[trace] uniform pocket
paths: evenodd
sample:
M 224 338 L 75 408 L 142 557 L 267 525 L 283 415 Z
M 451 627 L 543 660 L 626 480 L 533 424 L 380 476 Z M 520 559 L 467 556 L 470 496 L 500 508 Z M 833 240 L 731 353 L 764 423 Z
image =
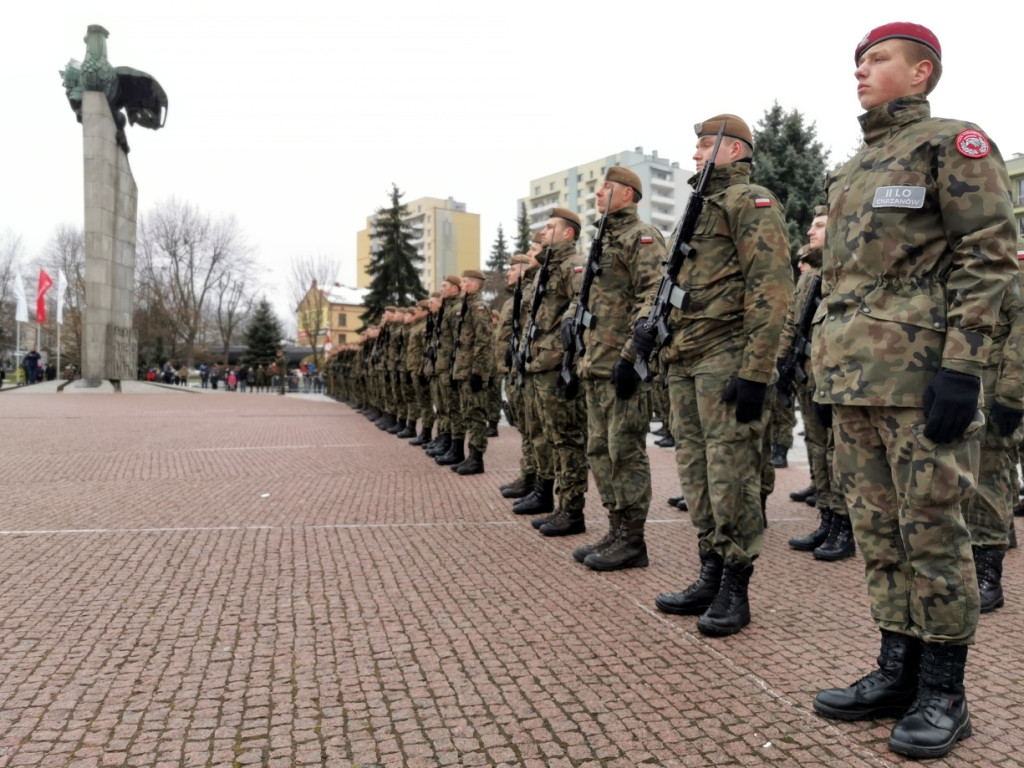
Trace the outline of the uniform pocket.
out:
M 961 438 L 951 443 L 936 443 L 924 435 L 925 423 L 914 426 L 910 460 L 910 478 L 908 498 L 915 506 L 947 506 L 960 503 L 975 487 L 980 458 L 980 433 L 984 425 L 984 419 L 979 410 Z

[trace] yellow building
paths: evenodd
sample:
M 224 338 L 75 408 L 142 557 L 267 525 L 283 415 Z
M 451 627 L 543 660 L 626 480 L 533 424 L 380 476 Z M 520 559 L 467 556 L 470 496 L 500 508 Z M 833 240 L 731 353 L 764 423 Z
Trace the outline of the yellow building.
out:
M 438 290 L 446 274 L 459 274 L 466 269 L 480 269 L 480 215 L 467 212 L 466 205 L 450 197 L 446 200 L 424 197 L 405 203 L 408 212 L 404 220 L 412 232 L 412 244 L 424 261 L 419 265 L 423 284 L 428 291 Z M 377 245 L 374 236 L 375 214 L 367 218 L 367 228 L 357 233 L 356 251 L 357 255 L 357 283 L 359 288 L 368 288 L 370 283 L 368 269 L 373 251 Z
M 329 337 L 331 347 L 336 348 L 341 344 L 358 341 L 358 330 L 362 324 L 360 316 L 365 310 L 363 303 L 367 290 L 336 284 L 329 290 L 320 289 L 315 280 L 297 307 L 296 314 L 298 332 L 296 342 L 298 346 L 312 347 L 314 341 L 322 360 L 324 347 Z

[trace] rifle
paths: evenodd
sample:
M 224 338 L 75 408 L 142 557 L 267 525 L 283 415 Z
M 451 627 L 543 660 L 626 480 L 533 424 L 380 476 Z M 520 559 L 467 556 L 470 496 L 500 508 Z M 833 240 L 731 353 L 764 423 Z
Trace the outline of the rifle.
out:
M 537 332 L 536 319 L 540 304 L 547 292 L 547 284 L 550 278 L 550 262 L 552 243 L 549 242 L 545 254 L 544 261 L 536 277 L 532 302 L 530 309 L 530 316 L 525 339 L 519 354 L 519 365 L 518 384 L 521 388 L 524 383 L 525 368 L 527 363 L 532 362 L 532 344 Z
M 513 367 L 518 359 L 520 350 L 520 335 L 522 330 L 520 319 L 522 300 L 523 296 L 522 285 L 523 265 L 519 265 L 519 270 L 516 285 L 513 296 L 512 318 L 511 325 L 511 333 L 509 341 L 509 349 Z M 509 377 L 511 375 L 512 365 L 508 370 Z
M 427 349 L 426 354 L 428 359 L 430 374 L 433 375 L 436 371 L 436 366 L 441 333 L 444 310 L 444 302 L 442 301 L 437 311 L 433 326 L 432 333 Z
M 591 244 L 577 300 L 577 304 L 572 321 L 572 333 L 570 343 L 564 347 L 559 383 L 568 389 L 576 379 L 574 368 L 576 356 L 585 352 L 583 337 L 584 330 L 593 330 L 596 320 L 588 308 L 589 296 L 593 279 L 601 273 L 600 261 L 603 251 L 603 239 L 611 201 L 609 196 L 597 233 Z
M 459 318 L 456 327 L 455 337 L 453 347 L 450 356 L 450 378 L 454 384 L 454 373 L 456 356 L 461 344 L 461 333 L 466 315 L 468 310 L 468 294 L 464 294 L 464 298 L 462 303 Z
M 778 366 L 779 378 L 776 384 L 776 389 L 784 405 L 788 406 L 792 403 L 795 392 L 794 380 L 802 384 L 808 379 L 803 364 L 810 357 L 811 347 L 811 322 L 822 299 L 820 290 L 823 277 L 819 274 L 812 279 L 808 295 L 796 324 L 792 341 L 785 357 Z
M 655 345 L 649 356 L 637 352 L 634 368 L 643 381 L 649 381 L 651 377 L 649 361 L 669 339 L 671 332 L 668 325 L 668 319 L 673 307 L 684 311 L 688 303 L 689 293 L 677 285 L 678 274 L 685 259 L 695 253 L 690 243 L 705 202 L 704 192 L 715 166 L 715 161 L 723 136 L 726 125 L 724 120 L 717 136 L 711 157 L 704 165 L 696 187 L 690 197 L 676 233 L 657 291 L 654 303 L 644 323 L 645 331 L 656 330 Z

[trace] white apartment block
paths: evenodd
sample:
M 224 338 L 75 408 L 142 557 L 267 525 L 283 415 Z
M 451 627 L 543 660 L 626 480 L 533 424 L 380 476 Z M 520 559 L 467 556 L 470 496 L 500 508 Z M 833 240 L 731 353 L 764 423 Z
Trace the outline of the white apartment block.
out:
M 580 239 L 582 252 L 585 253 L 601 219 L 596 207 L 596 191 L 603 181 L 607 168 L 616 165 L 628 168 L 638 175 L 643 187 L 643 196 L 638 206 L 638 215 L 642 220 L 655 226 L 667 239 L 681 217 L 691 191 L 687 181 L 695 172 L 679 168 L 679 163 L 659 157 L 656 150 L 646 155 L 641 146 L 632 151 L 624 151 L 530 181 L 530 195 L 518 201 L 525 204 L 531 228 L 534 232 L 542 227 L 556 206 L 575 211 L 584 223 Z

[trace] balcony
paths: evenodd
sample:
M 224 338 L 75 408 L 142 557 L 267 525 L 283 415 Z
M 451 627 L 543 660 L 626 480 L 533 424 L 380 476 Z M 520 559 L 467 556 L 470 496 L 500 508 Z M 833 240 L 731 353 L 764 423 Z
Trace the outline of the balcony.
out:
M 651 180 L 652 188 L 665 190 L 673 193 L 677 186 L 672 179 L 663 179 L 652 175 Z
M 674 198 L 664 196 L 656 193 L 652 193 L 650 200 L 651 203 L 671 208 L 675 208 L 676 202 Z
M 547 218 L 551 211 L 556 207 L 556 203 L 554 201 L 545 203 L 529 210 L 528 215 L 532 218 L 542 217 Z
M 650 215 L 651 215 L 651 222 L 660 228 L 665 228 L 661 225 L 667 225 L 670 230 L 676 224 L 676 218 L 669 214 L 652 208 Z

